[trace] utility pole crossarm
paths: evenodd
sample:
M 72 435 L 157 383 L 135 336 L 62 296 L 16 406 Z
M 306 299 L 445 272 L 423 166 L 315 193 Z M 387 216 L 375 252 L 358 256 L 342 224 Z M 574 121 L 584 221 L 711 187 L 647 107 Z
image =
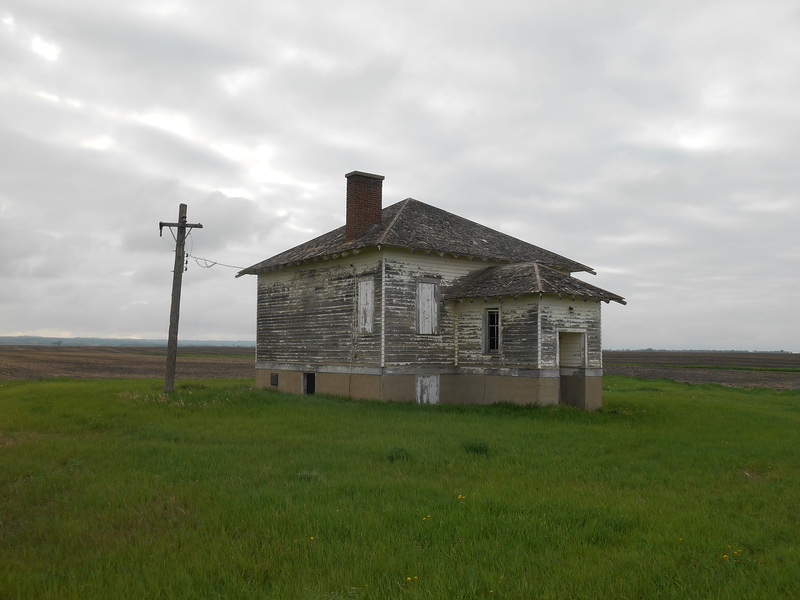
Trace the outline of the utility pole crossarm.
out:
M 198 228 L 198 229 L 203 228 L 203 225 L 198 223 L 194 224 L 182 223 L 159 222 L 159 228 L 160 236 L 163 236 L 163 227 L 182 227 L 187 229 Z

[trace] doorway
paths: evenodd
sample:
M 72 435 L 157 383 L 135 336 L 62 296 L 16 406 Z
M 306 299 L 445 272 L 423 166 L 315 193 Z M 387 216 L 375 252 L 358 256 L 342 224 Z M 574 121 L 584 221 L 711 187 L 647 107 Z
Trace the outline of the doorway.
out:
M 586 399 L 586 383 L 585 379 L 586 357 L 586 332 L 563 331 L 558 333 L 559 348 L 558 352 L 560 375 L 560 402 L 581 408 L 585 407 Z

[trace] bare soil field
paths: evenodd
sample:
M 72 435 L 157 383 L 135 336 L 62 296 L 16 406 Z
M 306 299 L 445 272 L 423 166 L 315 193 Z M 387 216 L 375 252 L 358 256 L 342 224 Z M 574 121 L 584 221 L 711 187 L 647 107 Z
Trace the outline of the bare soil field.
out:
M 777 389 L 800 389 L 800 354 L 781 352 L 770 353 L 758 352 L 710 352 L 688 351 L 603 351 L 604 374 L 638 377 L 646 379 L 668 378 L 677 381 L 696 384 L 711 383 L 735 387 L 757 387 Z
M 784 353 L 639 351 L 605 351 L 604 356 L 604 373 L 649 379 L 664 378 L 695 384 L 712 383 L 736 387 L 760 387 L 776 389 L 800 389 L 800 354 Z M 64 377 L 81 378 L 164 378 L 167 347 L 20 346 L 0 346 L 0 380 Z M 254 378 L 254 349 L 245 347 L 179 347 L 176 375 L 178 379 L 226 378 Z
M 0 346 L 0 380 L 25 379 L 37 379 L 59 377 L 84 378 L 164 378 L 166 370 L 166 347 L 25 346 Z M 176 378 L 181 379 L 224 378 L 245 378 L 254 377 L 254 348 L 234 347 L 179 347 L 176 368 Z

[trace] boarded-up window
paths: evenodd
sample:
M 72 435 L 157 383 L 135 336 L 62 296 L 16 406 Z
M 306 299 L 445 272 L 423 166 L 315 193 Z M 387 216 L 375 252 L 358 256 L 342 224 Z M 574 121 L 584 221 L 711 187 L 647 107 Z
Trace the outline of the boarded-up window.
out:
M 438 283 L 428 282 L 418 282 L 417 287 L 418 330 L 418 334 L 438 334 L 439 330 L 438 289 Z
M 585 367 L 584 355 L 585 334 L 576 332 L 559 332 L 559 363 L 561 367 Z
M 424 376 L 416 376 L 416 399 L 419 404 L 439 404 L 439 375 L 428 375 Z
M 361 334 L 369 334 L 373 333 L 374 310 L 374 278 L 365 279 L 359 279 L 358 286 L 358 332 Z

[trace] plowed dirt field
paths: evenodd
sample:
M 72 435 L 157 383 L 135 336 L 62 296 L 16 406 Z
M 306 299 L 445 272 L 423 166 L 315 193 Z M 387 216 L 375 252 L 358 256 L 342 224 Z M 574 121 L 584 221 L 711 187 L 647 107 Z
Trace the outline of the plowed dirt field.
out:
M 21 379 L 36 379 L 58 377 L 85 378 L 164 378 L 166 370 L 166 347 L 104 347 L 82 346 L 21 346 L 0 346 L 0 380 Z M 224 378 L 241 378 L 254 377 L 254 349 L 245 347 L 179 347 L 175 374 L 178 379 Z
M 635 351 L 605 351 L 604 356 L 604 374 L 649 378 L 666 378 L 695 384 L 712 383 L 737 387 L 761 387 L 777 389 L 800 389 L 800 354 L 783 353 L 706 352 Z M 0 346 L 0 380 L 64 377 L 83 378 L 161 378 L 165 376 L 166 347 L 22 346 Z M 177 366 L 177 379 L 224 378 L 254 378 L 254 349 L 245 347 L 200 347 L 179 347 Z
M 604 374 L 638 377 L 647 379 L 666 378 L 694 384 L 712 383 L 736 387 L 757 387 L 777 389 L 800 389 L 800 354 L 781 352 L 770 353 L 740 352 L 639 351 L 605 351 L 604 356 Z

